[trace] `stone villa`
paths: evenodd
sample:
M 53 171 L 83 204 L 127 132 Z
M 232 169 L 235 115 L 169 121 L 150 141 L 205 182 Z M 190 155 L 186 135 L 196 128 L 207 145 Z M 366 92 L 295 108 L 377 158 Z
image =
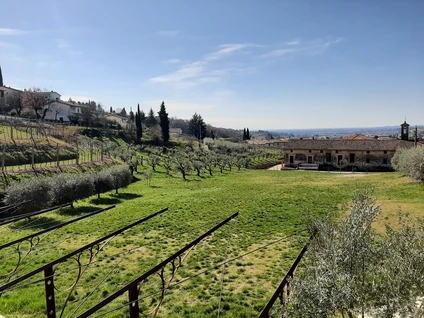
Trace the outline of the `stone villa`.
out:
M 404 148 L 411 148 L 416 146 L 416 142 L 409 140 L 409 125 L 405 121 L 401 126 L 401 139 L 381 140 L 370 138 L 348 138 L 341 140 L 294 139 L 289 139 L 284 146 L 285 150 L 285 158 L 284 162 L 286 167 L 319 169 L 324 170 L 338 168 L 345 165 L 349 169 L 354 168 L 358 170 L 372 170 L 383 171 L 392 170 L 391 164 L 391 160 L 397 149 Z

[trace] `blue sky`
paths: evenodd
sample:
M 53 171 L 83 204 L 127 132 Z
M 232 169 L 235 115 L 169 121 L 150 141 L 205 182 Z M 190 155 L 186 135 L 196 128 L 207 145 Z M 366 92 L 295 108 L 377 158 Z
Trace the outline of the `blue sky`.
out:
M 51 0 L 23 1 L 15 0 L 2 2 L 0 25 L 0 59 L 5 85 L 19 88 L 40 87 L 59 92 L 63 99 L 94 100 L 102 103 L 106 108 L 135 108 L 138 103 L 146 111 L 152 106 L 157 112 L 163 99 L 170 116 L 189 119 L 195 111 L 200 113 L 207 123 L 222 127 L 260 129 L 280 129 L 330 127 L 357 127 L 398 125 L 406 118 L 412 124 L 424 124 L 424 0 L 359 0 L 355 1 L 325 0 L 159 0 L 155 1 L 139 0 L 116 1 L 84 0 L 63 1 Z

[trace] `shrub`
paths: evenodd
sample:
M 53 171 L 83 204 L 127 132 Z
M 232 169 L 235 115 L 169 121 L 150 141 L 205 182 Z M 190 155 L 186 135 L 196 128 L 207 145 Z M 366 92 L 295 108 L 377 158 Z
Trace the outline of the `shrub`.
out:
M 20 206 L 16 209 L 16 213 L 22 214 L 23 213 L 33 212 L 48 207 L 51 201 L 50 191 L 52 182 L 52 178 L 39 178 L 37 179 L 26 180 L 23 182 L 15 182 L 7 189 L 6 194 L 4 200 L 4 204 L 9 205 L 14 204 L 25 201 L 29 200 L 31 201 Z
M 397 150 L 391 162 L 394 169 L 400 172 L 409 177 L 422 181 L 424 181 L 424 147 L 416 147 L 418 148 L 405 149 L 401 149 Z
M 106 169 L 101 171 L 97 173 L 92 174 L 91 178 L 92 178 L 93 183 L 95 191 L 95 193 L 97 193 L 99 199 L 101 193 L 104 193 L 114 189 L 114 180 L 109 170 L 110 169 Z
M 131 183 L 132 179 L 132 175 L 128 166 L 126 165 L 122 165 L 120 166 L 116 166 L 106 170 L 110 173 L 110 174 L 113 180 L 113 184 L 116 191 L 116 193 L 118 193 L 118 189 L 121 188 L 126 187 Z
M 88 177 L 83 174 L 61 174 L 53 178 L 51 190 L 50 188 L 52 203 L 58 205 L 76 201 L 83 199 L 92 195 L 95 191 L 95 190 L 92 178 Z

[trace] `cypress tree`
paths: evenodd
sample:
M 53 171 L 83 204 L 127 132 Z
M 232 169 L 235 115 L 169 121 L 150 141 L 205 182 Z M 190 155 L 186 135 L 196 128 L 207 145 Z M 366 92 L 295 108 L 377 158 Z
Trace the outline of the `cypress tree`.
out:
M 150 108 L 148 116 L 146 120 L 146 125 L 149 127 L 153 127 L 157 125 L 157 119 L 155 117 L 154 112 L 152 108 Z
M 136 125 L 137 137 L 137 141 L 139 141 L 142 137 L 142 128 L 141 117 L 139 103 L 138 106 L 136 116 Z
M 166 112 L 165 105 L 163 101 L 160 107 L 160 111 L 158 112 L 160 123 L 159 122 L 162 132 L 162 139 L 164 143 L 167 143 L 168 142 L 170 137 L 169 128 L 169 120 L 168 115 Z
M 110 113 L 112 113 L 113 112 L 112 107 L 111 105 L 110 107 Z
M 3 79 L 1 67 L 0 65 L 0 86 L 1 86 L 5 85 L 3 83 Z
M 243 133 L 243 140 L 246 140 L 246 128 L 244 128 Z
M 246 140 L 250 140 L 250 132 L 248 127 L 246 130 Z

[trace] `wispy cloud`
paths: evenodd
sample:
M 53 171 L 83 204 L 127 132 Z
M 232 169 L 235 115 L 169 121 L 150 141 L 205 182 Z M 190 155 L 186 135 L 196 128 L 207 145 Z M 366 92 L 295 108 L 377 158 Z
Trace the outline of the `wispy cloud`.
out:
M 290 54 L 298 51 L 302 49 L 296 49 L 284 48 L 286 49 L 273 50 L 266 54 L 262 55 L 262 57 L 278 57 Z
M 249 73 L 246 68 L 222 67 L 218 68 L 214 68 L 210 65 L 217 62 L 216 61 L 231 57 L 233 55 L 242 53 L 246 48 L 255 47 L 262 47 L 258 45 L 249 43 L 245 44 L 227 44 L 219 45 L 217 50 L 211 53 L 206 54 L 202 59 L 182 66 L 174 72 L 169 74 L 152 78 L 148 81 L 155 83 L 167 83 L 176 85 L 179 88 L 190 88 L 198 84 L 211 83 L 217 83 L 230 74 L 236 74 L 240 75 Z M 176 59 L 167 61 L 169 63 L 176 63 L 181 61 Z
M 181 68 L 173 73 L 167 75 L 156 77 L 150 79 L 151 82 L 160 83 L 178 82 L 187 79 L 199 76 L 204 70 L 205 68 L 205 64 L 206 63 L 198 61 L 200 62 L 194 62 L 186 65 Z
M 4 42 L 0 41 L 0 48 L 10 49 L 12 48 L 16 48 L 17 46 L 17 45 L 12 43 L 6 42 Z
M 63 63 L 62 61 L 54 61 L 50 62 L 42 61 L 41 62 L 37 62 L 36 65 L 37 68 L 55 68 L 60 66 L 64 64 Z
M 21 35 L 27 33 L 27 31 L 22 30 L 18 29 L 6 28 L 0 28 L 0 35 Z
M 289 45 L 297 45 L 301 44 L 301 41 L 299 40 L 295 40 L 287 42 L 284 44 Z
M 173 100 L 165 100 L 166 108 L 171 112 L 200 112 L 212 110 L 217 107 L 216 106 L 212 104 L 207 104 L 192 102 L 188 102 Z M 152 100 L 148 101 L 144 101 L 142 104 L 148 107 L 156 108 L 157 106 L 161 104 L 162 100 Z
M 249 47 L 258 47 L 258 45 L 250 44 L 225 44 L 219 46 L 219 50 L 209 54 L 203 59 L 207 61 L 218 60 L 224 58 L 226 58 Z
M 166 60 L 165 63 L 172 64 L 176 64 L 181 63 L 181 60 L 179 59 L 168 59 L 170 60 Z
M 180 31 L 178 30 L 161 30 L 163 31 L 158 31 L 157 34 L 161 36 L 174 37 L 178 36 L 180 33 Z
M 297 53 L 310 54 L 316 54 L 323 53 L 332 46 L 343 41 L 343 38 L 338 38 L 334 39 L 317 39 L 310 41 L 305 42 L 297 41 L 286 42 L 282 48 L 273 50 L 267 53 L 262 55 L 262 57 L 267 58 L 275 58 Z
M 73 47 L 70 41 L 69 41 L 65 39 L 59 38 L 60 39 L 56 39 L 56 45 L 58 49 L 66 51 L 71 55 L 76 56 L 80 56 L 84 53 L 81 50 L 75 49 Z
M 68 99 L 70 98 L 75 101 L 86 102 L 88 102 L 90 100 L 98 100 L 98 99 L 86 96 L 80 95 L 62 95 L 61 98 L 62 100 L 66 101 L 70 100 Z

